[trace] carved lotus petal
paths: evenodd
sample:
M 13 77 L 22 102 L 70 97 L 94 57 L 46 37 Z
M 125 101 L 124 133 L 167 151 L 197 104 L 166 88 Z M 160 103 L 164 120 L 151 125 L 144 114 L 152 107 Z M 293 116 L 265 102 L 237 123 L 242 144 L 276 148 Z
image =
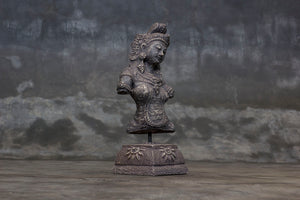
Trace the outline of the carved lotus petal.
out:
M 144 151 L 144 149 L 139 147 L 137 147 L 131 146 L 133 147 L 129 147 L 127 150 L 126 157 L 127 155 L 128 160 L 131 159 L 135 159 L 140 160 L 140 159 L 143 155 L 142 151 Z
M 169 147 L 161 147 L 160 150 L 160 152 L 162 152 L 161 156 L 164 160 L 165 158 L 165 161 L 174 161 L 176 157 L 175 151 L 176 150 Z

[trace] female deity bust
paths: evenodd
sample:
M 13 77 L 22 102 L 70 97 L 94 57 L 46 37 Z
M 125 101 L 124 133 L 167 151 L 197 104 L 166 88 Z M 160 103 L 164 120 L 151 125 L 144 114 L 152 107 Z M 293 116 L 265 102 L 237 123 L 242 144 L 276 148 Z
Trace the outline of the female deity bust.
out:
M 164 109 L 164 105 L 168 100 L 174 96 L 174 90 L 164 82 L 160 69 L 160 64 L 164 59 L 169 43 L 170 34 L 166 34 L 167 29 L 166 24 L 154 23 L 146 34 L 137 34 L 131 45 L 131 49 L 129 57 L 129 66 L 124 69 L 120 75 L 119 83 L 117 89 L 118 94 L 129 94 L 135 101 L 137 109 L 133 120 L 128 124 L 127 131 L 129 133 L 135 134 L 148 133 L 163 133 L 174 132 L 174 124 L 169 121 Z

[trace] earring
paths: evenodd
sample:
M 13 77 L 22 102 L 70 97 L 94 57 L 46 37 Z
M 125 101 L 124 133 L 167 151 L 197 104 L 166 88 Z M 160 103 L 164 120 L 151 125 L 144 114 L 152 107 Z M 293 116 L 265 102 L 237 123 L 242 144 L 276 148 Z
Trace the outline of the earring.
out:
M 143 59 L 141 62 L 137 67 L 141 73 L 144 73 L 145 69 Z

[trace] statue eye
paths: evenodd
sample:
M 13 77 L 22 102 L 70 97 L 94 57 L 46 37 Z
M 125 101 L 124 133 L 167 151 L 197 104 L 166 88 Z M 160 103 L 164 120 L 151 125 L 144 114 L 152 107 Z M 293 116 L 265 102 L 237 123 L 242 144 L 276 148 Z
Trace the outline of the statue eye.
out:
M 156 48 L 160 50 L 163 48 L 159 45 L 157 45 Z

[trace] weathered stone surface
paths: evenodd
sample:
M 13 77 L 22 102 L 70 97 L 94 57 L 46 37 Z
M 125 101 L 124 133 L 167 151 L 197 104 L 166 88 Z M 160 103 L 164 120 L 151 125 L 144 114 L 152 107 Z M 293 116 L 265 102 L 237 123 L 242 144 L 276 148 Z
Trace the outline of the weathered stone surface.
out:
M 45 159 L 53 158 L 58 159 L 108 159 L 113 160 L 123 144 L 132 144 L 145 143 L 147 139 L 145 135 L 129 135 L 125 133 L 124 128 L 135 110 L 135 106 L 130 100 L 110 99 L 101 98 L 90 100 L 80 94 L 74 97 L 52 99 L 11 97 L 11 98 L 0 99 L 1 118 L 0 123 L 0 158 L 32 159 L 36 158 Z M 245 109 L 208 108 L 189 106 L 177 103 L 172 103 L 165 108 L 171 120 L 175 122 L 177 133 L 164 135 L 155 135 L 153 141 L 178 145 L 187 160 L 245 161 L 252 162 L 299 162 L 300 158 L 299 144 L 300 126 L 300 112 L 292 110 L 276 109 L 259 109 L 249 107 Z M 37 137 L 33 140 L 28 130 L 33 130 Z M 52 133 L 48 135 L 48 130 L 56 130 L 58 134 Z M 45 142 L 49 136 L 49 143 Z M 67 139 L 61 136 L 68 136 Z
M 144 0 L 125 2 L 121 0 L 109 1 L 88 0 L 89 2 L 74 0 L 64 0 L 56 1 L 46 0 L 37 2 L 30 0 L 21 2 L 1 0 L 0 16 L 2 20 L 0 27 L 0 74 L 6 74 L 0 78 L 0 98 L 15 96 L 21 91 L 16 89 L 23 84 L 23 96 L 50 98 L 73 96 L 82 90 L 89 98 L 100 97 L 114 97 L 113 93 L 118 77 L 116 76 L 125 65 L 128 54 L 127 50 L 136 33 L 146 31 L 149 25 L 156 21 L 167 22 L 172 35 L 170 47 L 162 69 L 166 82 L 176 89 L 177 101 L 188 105 L 203 106 L 247 107 L 252 105 L 262 108 L 278 108 L 300 109 L 299 93 L 300 83 L 299 22 L 300 18 L 299 13 L 300 4 L 298 0 L 291 0 L 287 3 L 282 0 L 227 1 L 221 0 L 187 1 L 183 3 L 181 0 L 151 1 Z

